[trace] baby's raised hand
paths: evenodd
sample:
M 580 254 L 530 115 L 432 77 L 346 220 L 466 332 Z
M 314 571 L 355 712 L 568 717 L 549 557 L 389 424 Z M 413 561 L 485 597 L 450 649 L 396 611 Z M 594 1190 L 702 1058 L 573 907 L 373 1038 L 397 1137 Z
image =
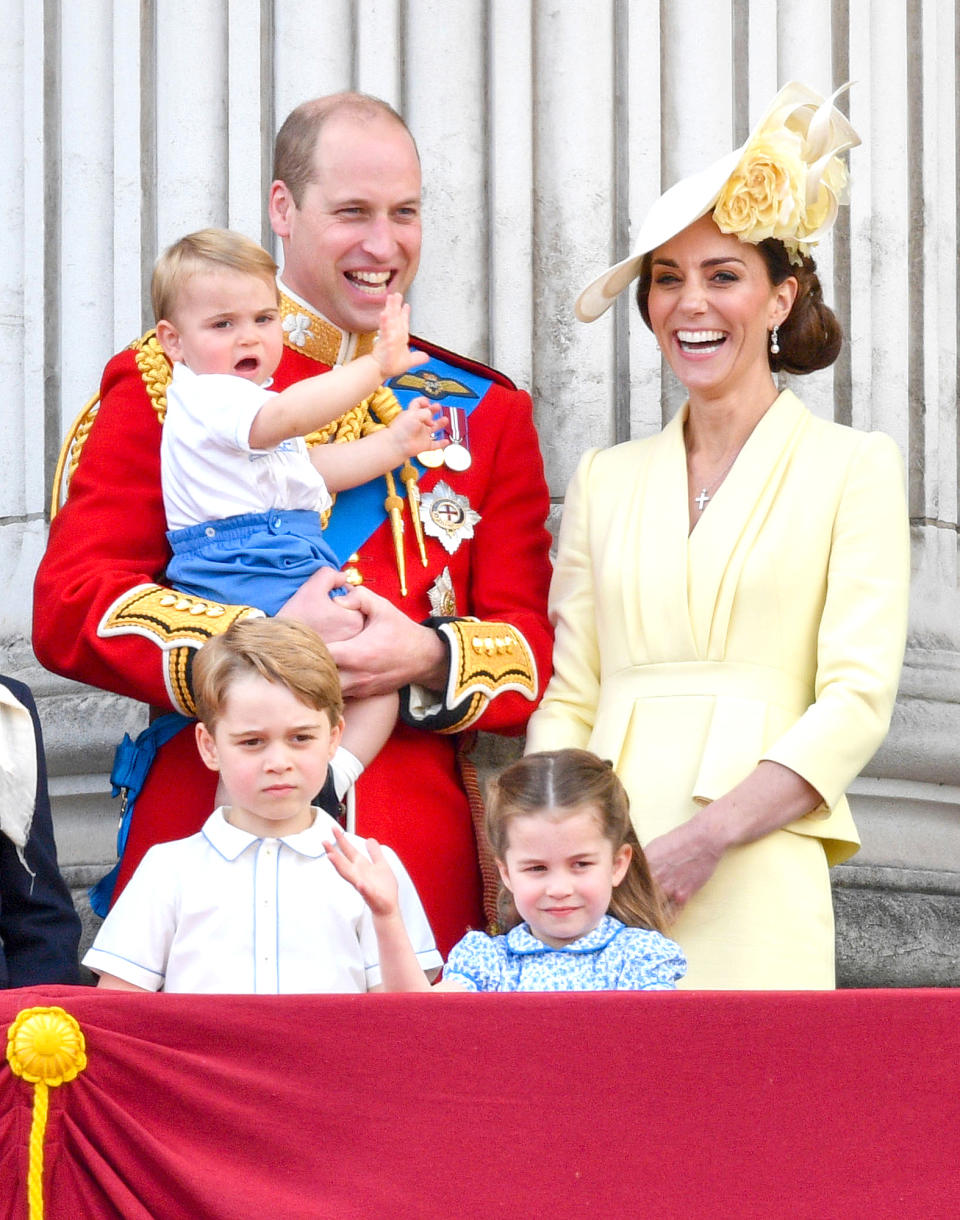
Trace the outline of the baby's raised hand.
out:
M 365 841 L 369 855 L 369 859 L 356 849 L 338 825 L 333 827 L 335 843 L 325 843 L 330 862 L 341 877 L 353 885 L 363 898 L 374 916 L 392 916 L 398 912 L 398 889 L 396 879 L 377 841 L 371 838 Z
M 379 320 L 378 337 L 373 349 L 373 355 L 379 365 L 384 380 L 397 376 L 427 362 L 430 358 L 424 353 L 409 350 L 409 328 L 410 306 L 403 303 L 401 293 L 390 293 Z
M 445 428 L 448 422 L 445 416 L 434 418 L 436 406 L 423 397 L 412 399 L 408 405 L 391 423 L 388 430 L 394 439 L 402 458 L 408 458 L 425 451 L 445 448 L 450 443 L 448 437 L 434 438 L 433 434 Z

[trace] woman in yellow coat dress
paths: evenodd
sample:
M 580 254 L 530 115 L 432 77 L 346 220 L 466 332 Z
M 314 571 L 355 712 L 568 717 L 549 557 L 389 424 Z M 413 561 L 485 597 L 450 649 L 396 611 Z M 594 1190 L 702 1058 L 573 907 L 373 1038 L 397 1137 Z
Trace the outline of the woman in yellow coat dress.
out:
M 834 931 L 828 867 L 854 854 L 859 840 L 843 792 L 876 750 L 888 729 L 905 645 L 910 541 L 899 452 L 888 436 L 858 432 L 814 417 L 790 390 L 777 391 L 775 371 L 805 372 L 831 364 L 840 348 L 840 327 L 823 301 L 808 247 L 830 227 L 846 177 L 837 153 L 860 141 L 833 105 L 799 84 L 785 86 L 743 148 L 661 196 L 643 226 L 633 255 L 594 281 L 578 300 L 578 317 L 593 321 L 638 274 L 640 311 L 689 398 L 659 435 L 585 455 L 568 490 L 550 599 L 556 630 L 553 677 L 528 730 L 527 751 L 578 744 L 612 760 L 630 795 L 633 818 L 650 863 L 676 918 L 670 930 L 691 962 L 685 986 L 704 988 L 828 988 L 834 986 Z

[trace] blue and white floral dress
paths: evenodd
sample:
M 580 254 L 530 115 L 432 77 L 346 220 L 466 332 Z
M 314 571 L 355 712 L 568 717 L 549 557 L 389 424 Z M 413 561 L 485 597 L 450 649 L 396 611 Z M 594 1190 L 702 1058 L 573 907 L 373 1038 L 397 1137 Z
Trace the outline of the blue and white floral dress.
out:
M 608 914 L 592 932 L 561 948 L 551 948 L 532 935 L 526 922 L 516 926 L 505 935 L 493 937 L 477 931 L 469 932 L 451 951 L 444 973 L 444 981 L 455 981 L 470 991 L 531 992 L 621 990 L 670 990 L 686 972 L 687 962 L 678 945 L 657 931 L 627 926 Z

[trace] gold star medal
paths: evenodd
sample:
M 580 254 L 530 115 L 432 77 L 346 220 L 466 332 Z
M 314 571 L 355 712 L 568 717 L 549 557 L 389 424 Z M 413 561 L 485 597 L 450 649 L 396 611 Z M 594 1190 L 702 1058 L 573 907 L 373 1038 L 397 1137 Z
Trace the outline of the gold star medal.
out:
M 430 492 L 422 493 L 420 514 L 426 534 L 437 539 L 449 554 L 453 554 L 463 540 L 474 538 L 474 527 L 481 519 L 481 515 L 472 509 L 466 496 L 455 493 L 447 483 L 441 480 Z
M 442 571 L 428 591 L 428 595 L 432 614 L 441 617 L 456 617 L 457 613 L 456 598 L 449 567 L 445 566 Z

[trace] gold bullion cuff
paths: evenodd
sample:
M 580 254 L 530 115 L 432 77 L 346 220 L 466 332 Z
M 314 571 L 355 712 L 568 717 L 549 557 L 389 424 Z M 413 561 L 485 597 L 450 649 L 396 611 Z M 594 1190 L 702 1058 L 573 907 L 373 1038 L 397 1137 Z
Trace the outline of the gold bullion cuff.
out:
M 535 658 L 523 634 L 511 624 L 503 622 L 485 622 L 473 619 L 428 620 L 448 646 L 450 666 L 442 706 L 416 697 L 416 690 L 411 690 L 402 702 L 404 719 L 441 733 L 460 732 L 474 724 L 482 715 L 491 699 L 508 691 L 518 692 L 531 701 L 537 699 L 538 678 Z
M 171 702 L 186 715 L 195 715 L 195 707 L 190 688 L 190 674 L 194 652 L 209 639 L 223 633 L 237 620 L 263 616 L 263 611 L 247 606 L 225 605 L 149 583 L 128 590 L 108 608 L 98 628 L 98 634 L 104 638 L 129 634 L 140 635 L 157 645 L 165 655 L 164 680 Z

